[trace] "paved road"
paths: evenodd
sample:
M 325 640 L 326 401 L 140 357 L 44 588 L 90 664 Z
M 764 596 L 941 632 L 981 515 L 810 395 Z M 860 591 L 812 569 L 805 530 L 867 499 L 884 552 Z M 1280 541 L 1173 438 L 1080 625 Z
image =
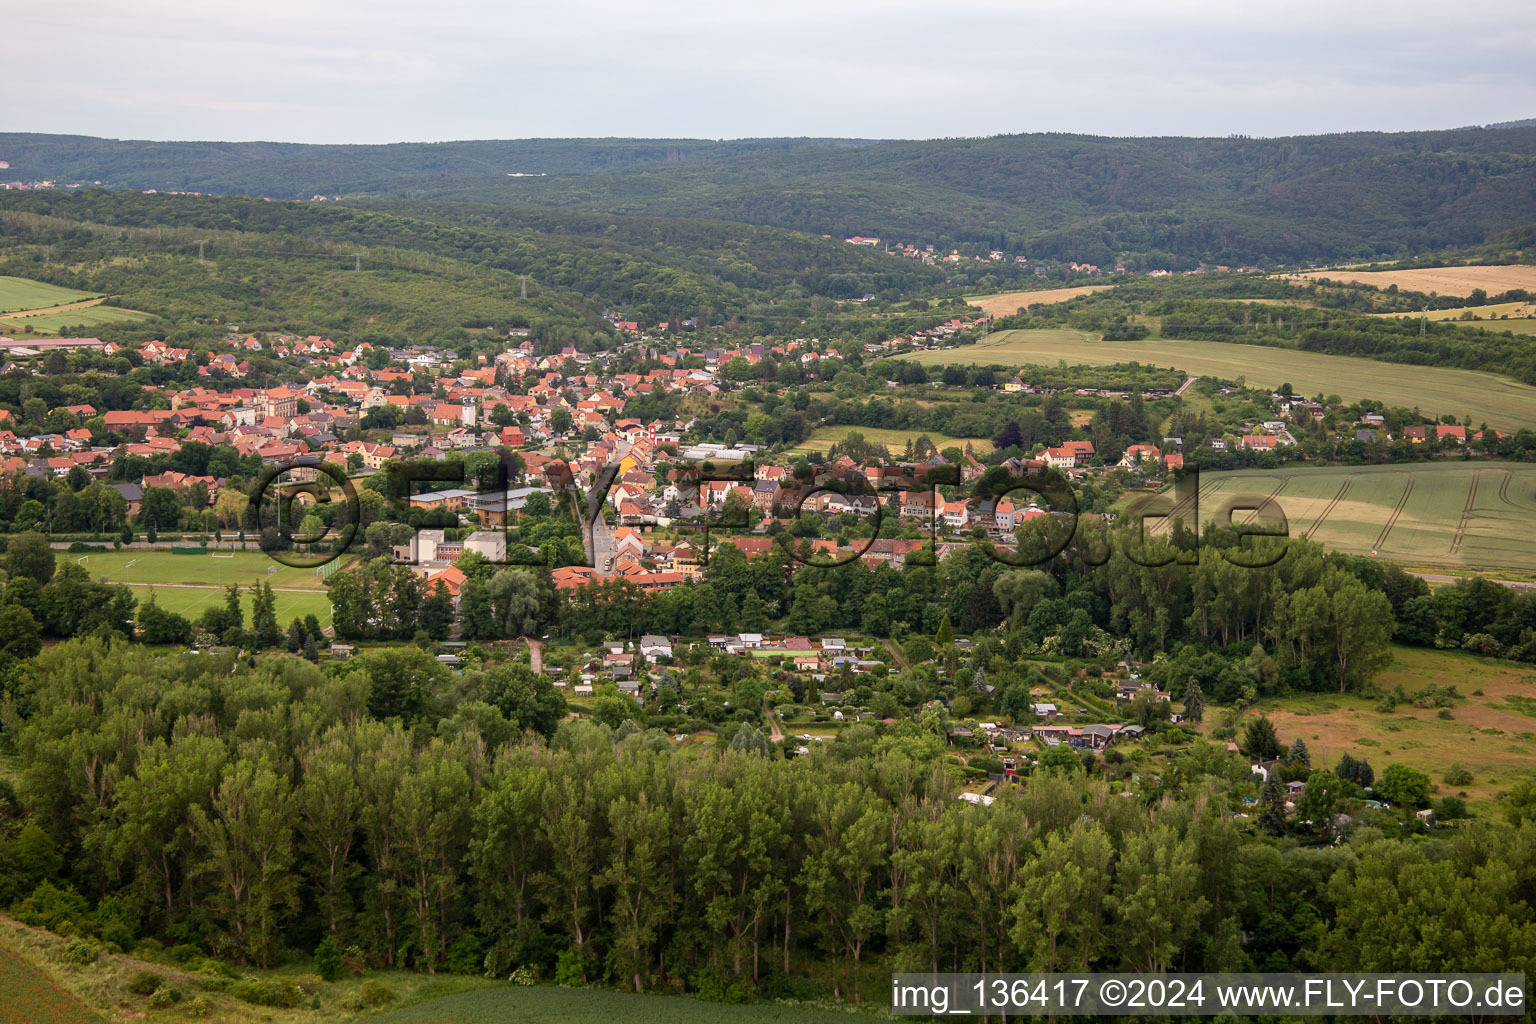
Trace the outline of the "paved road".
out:
M 1175 396 L 1182 396 L 1188 388 L 1192 386 L 1198 378 L 1192 376 L 1186 378 L 1182 384 L 1178 387 L 1174 393 Z
M 616 546 L 610 529 L 600 515 L 592 525 L 592 539 L 593 567 L 599 575 L 612 575 L 612 562 L 616 555 Z

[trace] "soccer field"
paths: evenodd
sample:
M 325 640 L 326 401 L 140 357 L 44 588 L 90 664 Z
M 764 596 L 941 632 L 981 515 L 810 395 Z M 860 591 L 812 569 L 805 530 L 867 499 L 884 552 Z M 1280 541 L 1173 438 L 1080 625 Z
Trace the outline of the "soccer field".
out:
M 225 587 L 237 582 L 242 588 L 242 602 L 249 621 L 252 599 L 247 587 L 264 582 L 273 586 L 278 620 L 285 625 L 294 617 L 315 614 L 324 625 L 330 620 L 330 595 L 313 570 L 287 567 L 258 552 L 235 552 L 232 557 L 216 557 L 208 554 L 182 555 L 164 551 L 116 551 L 82 556 L 59 553 L 59 560 L 72 559 L 90 571 L 93 577 L 130 586 L 141 603 L 147 602 L 152 590 L 158 606 L 194 619 L 208 608 L 223 604 Z
M 1423 464 L 1372 466 L 1289 467 L 1276 471 L 1252 470 L 1201 473 L 1200 523 L 1224 517 L 1224 509 L 1235 497 L 1271 497 L 1286 514 L 1290 536 L 1315 540 L 1331 550 L 1370 555 L 1406 564 L 1536 572 L 1536 547 L 1529 542 L 1531 524 L 1536 521 L 1536 466 L 1520 463 L 1451 460 Z M 1242 522 L 1247 513 L 1234 516 Z
M 982 344 L 899 356 L 929 365 L 964 364 L 1014 366 L 1070 364 L 1103 365 L 1134 362 L 1161 367 L 1174 367 L 1193 375 L 1245 380 L 1249 385 L 1270 388 L 1289 382 L 1299 395 L 1336 394 L 1347 402 L 1367 397 L 1437 415 L 1449 413 L 1504 430 L 1536 427 L 1536 388 L 1499 376 L 1474 371 L 1410 365 L 1268 347 L 1215 342 L 1156 339 L 1105 342 L 1090 333 L 1068 329 L 1000 331 Z

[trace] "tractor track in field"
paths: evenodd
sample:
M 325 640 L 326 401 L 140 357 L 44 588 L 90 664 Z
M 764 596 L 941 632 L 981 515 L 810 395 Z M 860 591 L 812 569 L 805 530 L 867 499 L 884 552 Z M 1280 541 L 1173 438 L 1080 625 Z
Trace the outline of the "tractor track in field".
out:
M 1256 519 L 1263 506 L 1278 497 L 1288 486 L 1291 481 L 1292 477 L 1287 477 L 1282 479 L 1278 486 L 1265 497 L 1259 508 L 1252 509 L 1244 520 L 1244 524 L 1248 524 L 1253 523 Z
M 1509 490 L 1515 479 L 1514 473 L 1509 470 L 1504 470 L 1504 478 L 1499 489 L 1498 495 L 1501 502 L 1507 507 L 1520 511 L 1527 511 L 1519 503 L 1509 496 Z
M 1476 501 L 1479 481 L 1484 471 L 1480 470 L 1474 474 L 1468 490 L 1468 495 L 1459 521 L 1452 539 L 1448 554 L 1453 555 L 1459 552 L 1462 545 L 1465 532 L 1472 517 Z
M 1173 522 L 1183 516 L 1193 506 L 1196 511 L 1196 521 L 1195 528 L 1198 529 L 1198 504 L 1206 496 L 1222 489 L 1227 480 L 1219 480 L 1188 497 L 1180 499 L 1154 526 L 1149 529 L 1152 534 L 1159 534 L 1171 530 Z
M 1309 527 L 1304 535 L 1304 539 L 1311 540 L 1315 534 L 1336 508 L 1347 496 L 1355 479 L 1355 474 L 1347 476 L 1338 492 Z
M 1384 545 L 1391 531 L 1396 524 L 1414 489 L 1414 480 L 1411 476 L 1406 484 L 1402 495 L 1397 503 L 1386 524 L 1373 545 L 1373 554 L 1377 553 Z

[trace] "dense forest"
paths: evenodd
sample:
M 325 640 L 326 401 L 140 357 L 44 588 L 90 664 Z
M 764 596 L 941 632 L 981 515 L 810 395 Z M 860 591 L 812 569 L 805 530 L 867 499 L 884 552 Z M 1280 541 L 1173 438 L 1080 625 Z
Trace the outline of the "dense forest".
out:
M 939 717 L 854 725 L 807 756 L 784 759 L 757 729 L 742 723 L 720 747 L 689 749 L 602 700 L 588 721 L 560 722 L 562 699 L 520 663 L 456 676 L 414 649 L 377 651 L 323 670 L 298 658 L 166 655 L 126 643 L 87 638 L 46 650 L 6 707 L 4 739 L 20 755 L 21 783 L 0 793 L 0 898 L 25 922 L 127 949 L 162 952 L 248 1000 L 281 1002 L 288 988 L 221 978 L 210 955 L 257 967 L 313 957 L 325 976 L 376 966 L 533 977 L 644 990 L 687 989 L 715 999 L 836 996 L 878 1000 L 888 970 L 1371 970 L 1530 971 L 1536 942 L 1536 802 L 1528 792 L 1506 803 L 1506 820 L 1480 820 L 1443 838 L 1411 837 L 1392 817 L 1357 827 L 1344 845 L 1322 844 L 1354 784 L 1324 768 L 1310 775 L 1309 827 L 1233 814 L 1252 782 L 1246 758 L 1189 738 L 1164 762 L 1152 800 L 1119 798 L 1072 753 L 1051 757 L 988 808 L 956 801 Z
M 1536 221 L 1536 127 L 1397 133 L 1366 133 L 1268 139 L 1122 139 L 1054 134 L 868 143 L 826 140 L 764 140 L 729 143 L 602 140 L 448 143 L 431 146 L 337 147 L 139 142 L 0 134 L 14 173 L 22 178 L 103 183 L 108 188 L 158 188 L 296 198 L 338 193 L 384 199 L 471 200 L 521 208 L 557 208 L 633 216 L 734 221 L 842 237 L 859 234 L 909 242 L 1001 248 L 1036 258 L 1108 263 L 1128 254 L 1176 268 L 1202 261 L 1232 264 L 1406 256 L 1441 247 L 1478 245 L 1516 224 Z

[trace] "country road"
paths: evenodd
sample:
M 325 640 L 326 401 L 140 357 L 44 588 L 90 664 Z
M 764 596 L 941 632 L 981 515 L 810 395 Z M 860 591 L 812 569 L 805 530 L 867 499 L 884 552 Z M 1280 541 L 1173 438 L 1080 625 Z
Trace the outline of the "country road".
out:
M 1191 376 L 1185 379 L 1182 384 L 1178 387 L 1174 393 L 1175 396 L 1182 396 L 1189 387 L 1193 385 L 1198 378 Z

